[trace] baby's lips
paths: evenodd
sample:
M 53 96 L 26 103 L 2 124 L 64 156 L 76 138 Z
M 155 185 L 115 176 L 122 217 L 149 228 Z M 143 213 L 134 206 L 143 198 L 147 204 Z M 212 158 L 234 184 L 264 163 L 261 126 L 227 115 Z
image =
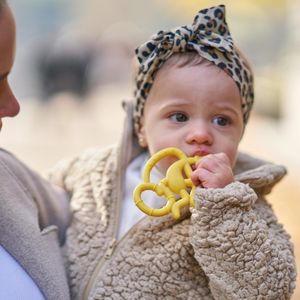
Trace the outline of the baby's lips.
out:
M 192 152 L 190 156 L 192 157 L 196 157 L 194 156 L 200 157 L 200 158 L 209 154 L 211 153 L 205 148 L 207 147 L 200 147 L 202 148 L 194 149 L 196 150 Z

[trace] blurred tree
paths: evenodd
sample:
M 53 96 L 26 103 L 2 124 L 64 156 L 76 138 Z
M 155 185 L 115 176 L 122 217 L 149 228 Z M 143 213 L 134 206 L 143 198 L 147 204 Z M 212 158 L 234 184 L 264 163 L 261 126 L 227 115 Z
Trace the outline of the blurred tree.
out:
M 220 1 L 210 0 L 203 0 L 199 1 L 191 0 L 166 0 L 162 1 L 156 0 L 155 2 L 172 10 L 180 11 L 182 15 L 186 14 L 190 15 L 195 13 L 199 9 L 220 4 Z M 254 5 L 259 6 L 264 9 L 268 9 L 282 11 L 286 4 L 286 0 L 253 0 L 249 1 L 231 0 L 223 0 L 222 3 L 229 7 L 239 10 L 246 10 L 250 9 Z

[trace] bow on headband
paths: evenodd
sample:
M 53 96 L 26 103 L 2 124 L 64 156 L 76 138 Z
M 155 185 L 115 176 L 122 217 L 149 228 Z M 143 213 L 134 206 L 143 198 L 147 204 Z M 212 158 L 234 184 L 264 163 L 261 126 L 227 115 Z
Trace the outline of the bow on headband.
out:
M 143 114 L 144 105 L 154 80 L 155 74 L 162 65 L 173 53 L 188 52 L 196 52 L 202 57 L 210 61 L 222 69 L 233 78 L 239 89 L 241 96 L 241 103 L 244 119 L 244 123 L 246 123 L 253 103 L 253 82 L 252 73 L 248 65 L 235 48 L 225 18 L 225 6 L 222 5 L 199 11 L 194 20 L 192 25 L 182 26 L 173 30 L 165 31 L 160 31 L 149 40 L 136 49 L 136 54 L 140 65 L 138 74 L 136 78 L 136 87 L 135 94 L 136 102 L 134 115 L 135 129 L 139 131 L 140 119 Z
M 173 53 L 189 51 L 196 51 L 201 55 L 202 51 L 206 51 L 206 47 L 211 47 L 225 53 L 227 52 L 232 53 L 233 49 L 233 42 L 226 24 L 224 10 L 222 12 L 221 7 L 213 13 L 220 21 L 219 25 L 213 17 L 206 14 L 208 10 L 200 11 L 198 15 L 196 16 L 192 25 L 180 27 L 172 31 L 160 31 L 152 37 L 152 40 L 141 45 L 136 51 L 137 57 L 141 65 L 142 72 L 147 72 L 153 63 L 158 57 L 162 58 L 170 56 Z M 201 14 L 205 17 L 201 18 Z

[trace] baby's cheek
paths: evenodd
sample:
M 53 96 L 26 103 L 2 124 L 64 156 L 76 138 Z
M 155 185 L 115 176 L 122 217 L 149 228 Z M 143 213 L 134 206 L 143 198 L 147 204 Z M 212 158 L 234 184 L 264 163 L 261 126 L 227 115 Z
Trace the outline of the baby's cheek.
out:
M 231 166 L 230 164 L 231 168 L 235 168 L 234 167 L 236 163 L 237 157 L 237 152 L 234 152 L 229 158 L 230 162 Z
M 238 151 L 237 153 L 237 148 L 231 147 L 229 147 L 226 152 L 225 150 L 224 152 L 227 156 L 230 162 L 230 166 L 233 168 L 236 162 Z

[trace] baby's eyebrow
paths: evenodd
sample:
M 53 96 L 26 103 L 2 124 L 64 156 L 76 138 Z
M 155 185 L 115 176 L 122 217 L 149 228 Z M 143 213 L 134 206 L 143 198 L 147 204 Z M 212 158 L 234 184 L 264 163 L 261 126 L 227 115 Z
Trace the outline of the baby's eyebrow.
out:
M 223 110 L 224 111 L 230 112 L 236 116 L 237 118 L 239 115 L 238 111 L 233 108 L 229 107 L 224 107 Z
M 187 101 L 183 100 L 179 100 L 177 101 L 168 101 L 164 103 L 161 103 L 160 109 L 162 109 L 172 107 L 185 107 L 190 103 Z

